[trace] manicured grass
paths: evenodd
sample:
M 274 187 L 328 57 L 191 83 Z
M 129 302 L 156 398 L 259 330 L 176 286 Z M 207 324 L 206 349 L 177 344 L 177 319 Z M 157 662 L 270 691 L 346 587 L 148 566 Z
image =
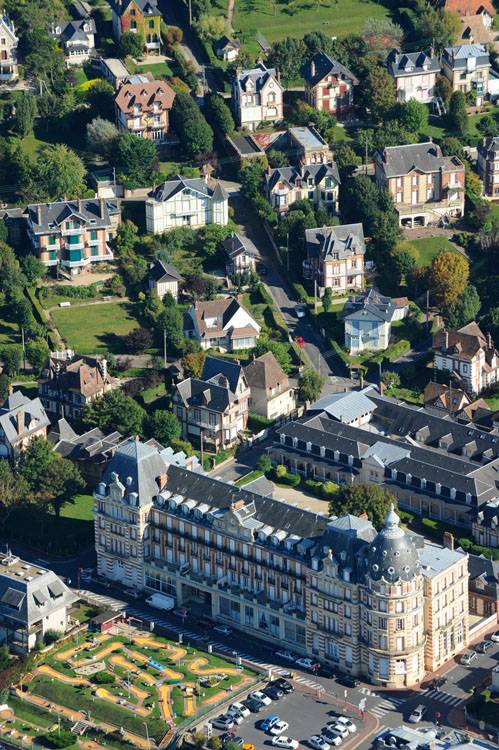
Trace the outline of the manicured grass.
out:
M 94 606 L 80 603 L 77 609 L 72 610 L 72 617 L 77 620 L 81 623 L 87 622 L 99 613 L 99 609 Z
M 166 395 L 166 389 L 164 383 L 160 383 L 155 386 L 146 389 L 142 391 L 141 396 L 142 400 L 145 405 L 152 404 Z
M 170 77 L 174 76 L 175 72 L 169 64 L 165 62 L 156 63 L 143 65 L 139 65 L 137 69 L 137 73 L 145 73 L 149 72 L 153 74 L 156 78 L 161 76 Z
M 139 325 L 134 315 L 134 306 L 130 303 L 104 303 L 80 307 L 61 309 L 52 311 L 52 317 L 61 335 L 69 347 L 82 354 L 88 354 L 103 353 L 109 351 L 116 354 L 125 353 L 122 338 Z
M 454 246 L 449 241 L 446 237 L 440 236 L 428 237 L 415 240 L 411 240 L 411 244 L 417 249 L 418 255 L 417 266 L 422 267 L 430 265 L 436 255 L 443 251 L 458 252 Z
M 497 395 L 485 398 L 485 400 L 491 410 L 495 411 L 499 410 L 499 394 Z
M 91 494 L 80 494 L 75 497 L 75 503 L 64 506 L 61 512 L 61 516 L 65 518 L 86 521 L 93 521 L 93 510 L 94 500 Z
M 388 8 L 381 4 L 367 0 L 363 2 L 356 0 L 295 0 L 291 3 L 283 3 L 276 0 L 235 0 L 235 8 L 233 24 L 235 31 L 242 34 L 242 38 L 252 53 L 261 50 L 256 39 L 257 32 L 261 32 L 269 43 L 287 36 L 302 37 L 307 33 L 319 30 L 330 36 L 334 34 L 339 37 L 352 33 L 360 33 L 367 18 L 384 18 L 388 16 Z
M 56 719 L 46 710 L 38 706 L 27 703 L 19 698 L 17 695 L 9 695 L 8 702 L 9 707 L 14 711 L 17 718 L 24 721 L 27 721 L 41 728 L 47 728 L 52 726 Z
M 263 476 L 263 472 L 259 470 L 255 469 L 239 479 L 235 481 L 234 485 L 241 487 Z
M 16 344 L 21 343 L 21 339 L 18 328 L 17 324 L 5 320 L 0 318 L 0 347 L 11 344 Z

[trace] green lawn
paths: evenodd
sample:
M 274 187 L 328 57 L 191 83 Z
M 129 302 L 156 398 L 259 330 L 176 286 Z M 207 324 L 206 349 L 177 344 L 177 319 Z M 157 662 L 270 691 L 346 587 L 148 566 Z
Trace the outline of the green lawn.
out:
M 418 250 L 418 257 L 417 266 L 422 267 L 430 265 L 434 257 L 443 251 L 458 252 L 445 236 L 437 236 L 413 240 L 410 242 Z
M 61 335 L 68 346 L 81 354 L 91 354 L 102 353 L 110 351 L 115 354 L 124 353 L 122 338 L 139 325 L 134 313 L 134 304 L 121 302 L 122 303 L 107 303 L 91 305 L 84 307 L 57 309 L 52 312 L 52 317 Z
M 499 410 L 499 395 L 489 397 L 485 398 L 485 400 L 492 411 L 496 411 Z
M 18 328 L 16 324 L 6 320 L 0 319 L 0 347 L 10 344 L 17 344 L 21 343 L 21 339 Z
M 308 32 L 322 31 L 328 35 L 341 37 L 351 33 L 360 33 L 367 18 L 386 18 L 390 10 L 382 4 L 366 0 L 362 2 L 358 0 L 295 0 L 285 3 L 275 0 L 235 0 L 235 10 L 233 23 L 235 31 L 241 33 L 244 42 L 251 52 L 255 53 L 260 50 L 256 38 L 257 32 L 261 32 L 269 43 L 287 36 L 301 37 Z
M 137 68 L 137 73 L 144 73 L 151 72 L 156 79 L 162 76 L 171 77 L 175 75 L 174 71 L 167 62 L 162 62 L 158 63 L 155 63 L 143 65 L 139 65 Z

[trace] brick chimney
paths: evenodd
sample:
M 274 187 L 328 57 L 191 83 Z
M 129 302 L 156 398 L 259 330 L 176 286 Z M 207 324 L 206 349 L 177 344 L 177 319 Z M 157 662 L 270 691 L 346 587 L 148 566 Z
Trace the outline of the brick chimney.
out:
M 445 339 L 445 349 L 447 350 L 449 347 L 449 334 L 447 330 L 444 331 Z
M 443 535 L 443 547 L 447 548 L 451 550 L 454 550 L 454 537 L 452 533 L 448 531 L 445 531 Z
M 100 197 L 99 202 L 99 210 L 101 218 L 104 219 L 105 215 L 105 199 L 102 197 Z
M 80 198 L 78 198 L 77 201 L 78 208 L 78 212 L 81 213 L 83 210 L 83 200 Z
M 36 208 L 37 216 L 37 224 L 40 226 L 42 222 L 42 211 L 40 203 L 39 205 L 38 203 Z

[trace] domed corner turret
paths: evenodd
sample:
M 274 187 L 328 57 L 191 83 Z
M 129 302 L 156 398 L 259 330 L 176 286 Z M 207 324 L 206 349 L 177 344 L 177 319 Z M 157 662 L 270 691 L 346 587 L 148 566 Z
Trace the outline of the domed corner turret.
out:
M 400 526 L 400 519 L 396 512 L 393 503 L 385 519 L 385 526 L 377 535 L 370 545 L 368 553 L 367 574 L 374 581 L 379 581 L 383 579 L 388 583 L 394 584 L 399 581 L 410 581 L 420 573 L 420 564 L 418 550 L 411 536 L 406 533 Z

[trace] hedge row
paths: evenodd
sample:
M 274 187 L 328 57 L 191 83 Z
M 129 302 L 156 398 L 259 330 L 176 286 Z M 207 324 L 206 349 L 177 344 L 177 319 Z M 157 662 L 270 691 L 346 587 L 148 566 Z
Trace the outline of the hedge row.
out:
M 318 497 L 328 500 L 331 500 L 339 491 L 339 485 L 331 481 L 325 482 L 309 479 L 304 482 L 306 488 L 313 494 Z
M 499 549 L 484 546 L 477 544 L 472 540 L 465 536 L 457 536 L 461 532 L 460 528 L 450 525 L 444 523 L 435 519 L 427 518 L 422 518 L 421 522 L 425 529 L 436 541 L 441 542 L 445 531 L 449 532 L 454 535 L 456 544 L 466 551 L 476 555 L 483 555 L 490 559 L 499 560 Z

